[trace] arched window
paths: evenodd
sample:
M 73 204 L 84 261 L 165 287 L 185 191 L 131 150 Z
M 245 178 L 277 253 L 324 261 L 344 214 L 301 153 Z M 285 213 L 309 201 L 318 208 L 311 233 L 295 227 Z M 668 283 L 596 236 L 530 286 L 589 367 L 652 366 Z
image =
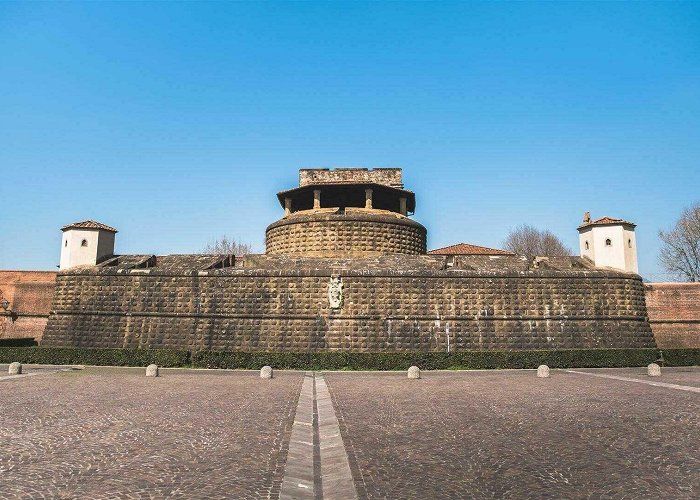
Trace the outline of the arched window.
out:
M 610 240 L 609 238 L 605 240 L 605 245 L 608 246 L 612 246 L 611 238 Z
M 88 243 L 86 239 L 83 239 L 81 242 L 81 247 L 87 247 L 88 245 Z
M 628 247 L 631 248 L 632 248 L 632 244 L 631 239 L 628 239 Z
M 588 241 L 585 241 L 585 249 L 587 250 L 589 249 L 589 245 Z
M 64 244 L 64 247 L 67 247 L 68 243 L 68 240 L 66 240 Z

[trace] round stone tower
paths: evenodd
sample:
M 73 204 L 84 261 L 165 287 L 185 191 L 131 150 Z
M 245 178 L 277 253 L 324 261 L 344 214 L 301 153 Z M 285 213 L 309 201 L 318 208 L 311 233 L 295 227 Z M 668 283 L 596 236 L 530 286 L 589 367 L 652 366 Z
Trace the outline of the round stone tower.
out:
M 301 169 L 299 187 L 278 193 L 278 198 L 285 211 L 284 217 L 266 228 L 266 254 L 323 257 L 365 257 L 392 254 L 407 254 L 414 255 L 426 253 L 426 228 L 408 217 L 415 209 L 415 193 L 403 189 L 401 169 L 395 168 L 373 169 L 347 168 L 332 169 Z

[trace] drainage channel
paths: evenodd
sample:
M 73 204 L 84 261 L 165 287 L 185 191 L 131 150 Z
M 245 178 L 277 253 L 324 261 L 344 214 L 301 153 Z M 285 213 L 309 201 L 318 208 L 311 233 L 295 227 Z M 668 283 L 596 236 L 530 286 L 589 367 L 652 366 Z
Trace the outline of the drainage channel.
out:
M 280 499 L 358 499 L 352 478 L 348 458 L 342 439 L 337 419 L 328 388 L 322 374 L 306 373 L 304 378 L 292 428 L 284 476 L 280 492 Z

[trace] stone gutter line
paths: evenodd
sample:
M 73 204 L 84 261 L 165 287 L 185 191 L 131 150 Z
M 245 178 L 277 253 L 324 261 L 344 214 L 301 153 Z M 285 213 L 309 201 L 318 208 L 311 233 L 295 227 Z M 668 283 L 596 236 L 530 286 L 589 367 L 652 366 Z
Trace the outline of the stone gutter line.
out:
M 313 417 L 314 377 L 312 373 L 306 372 L 304 378 L 294 418 L 283 478 L 280 491 L 280 499 L 314 499 L 314 465 L 313 461 L 314 441 Z
M 17 379 L 39 375 L 52 374 L 62 372 L 67 372 L 82 369 L 73 366 L 69 366 L 71 367 L 49 370 L 39 371 L 33 372 L 14 375 L 10 375 L 0 376 L 0 381 L 7 380 L 12 380 Z
M 341 436 L 338 422 L 329 391 L 322 374 L 306 372 L 302 386 L 293 424 L 280 494 L 280 499 L 307 499 L 311 500 L 328 498 L 354 500 L 358 498 L 353 479 L 346 450 Z
M 638 383 L 659 387 L 681 390 L 692 392 L 700 393 L 700 387 L 686 386 L 677 384 L 673 384 L 648 380 L 643 380 L 627 377 L 596 373 L 585 372 L 576 370 L 564 370 L 565 372 L 574 374 L 591 376 L 615 380 Z
M 348 457 L 342 438 L 337 417 L 329 391 L 323 375 L 319 374 L 316 379 L 320 457 L 321 463 L 322 498 L 347 499 L 357 499 L 358 497 L 353 480 Z

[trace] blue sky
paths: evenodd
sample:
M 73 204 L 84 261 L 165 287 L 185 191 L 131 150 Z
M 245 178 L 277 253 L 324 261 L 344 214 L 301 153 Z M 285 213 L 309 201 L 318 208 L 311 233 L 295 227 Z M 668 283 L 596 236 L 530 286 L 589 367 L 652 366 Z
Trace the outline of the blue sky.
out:
M 214 237 L 225 234 L 243 239 L 262 252 L 265 226 L 282 215 L 274 193 L 296 185 L 298 168 L 344 166 L 403 167 L 406 187 L 417 192 L 416 219 L 428 226 L 431 249 L 461 241 L 498 247 L 512 227 L 525 223 L 552 230 L 575 251 L 583 211 L 636 221 L 641 274 L 653 278 L 659 276 L 657 230 L 670 226 L 684 207 L 700 200 L 700 3 L 53 3 L 0 3 L 0 269 L 56 269 L 62 224 L 91 218 L 118 227 L 117 253 L 195 253 Z

